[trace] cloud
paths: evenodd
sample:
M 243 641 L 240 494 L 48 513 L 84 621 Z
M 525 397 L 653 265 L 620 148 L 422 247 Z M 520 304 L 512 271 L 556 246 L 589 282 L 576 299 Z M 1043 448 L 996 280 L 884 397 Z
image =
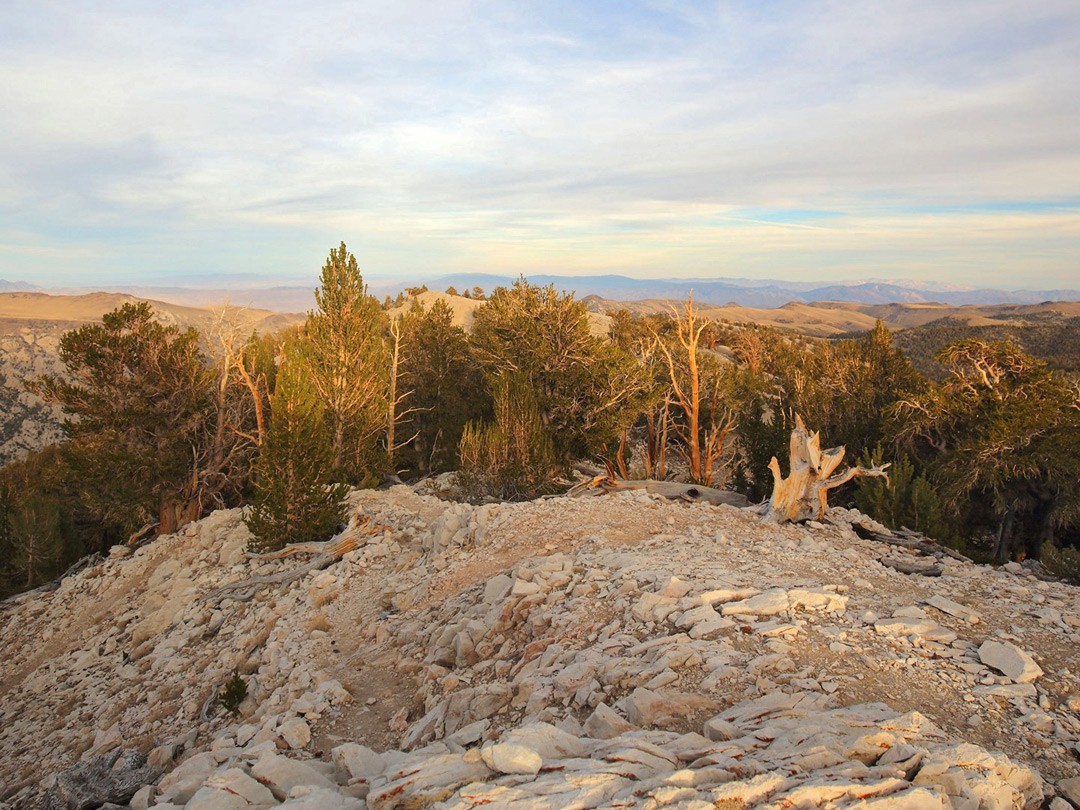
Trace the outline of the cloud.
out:
M 0 104 L 10 122 L 0 133 L 0 215 L 41 244 L 65 242 L 96 258 L 89 274 L 130 265 L 149 243 L 171 251 L 176 272 L 187 261 L 204 270 L 238 258 L 289 274 L 313 245 L 312 266 L 342 236 L 372 265 L 414 273 L 457 269 L 618 270 L 688 275 L 815 272 L 828 279 L 859 273 L 995 275 L 1002 284 L 1016 267 L 1048 282 L 1075 268 L 1080 116 L 1080 17 L 1073 2 L 839 3 L 536 3 L 519 6 L 462 0 L 435 3 L 383 1 L 362 4 L 258 2 L 159 4 L 127 2 L 9 4 L 0 9 Z M 11 242 L 0 259 L 0 275 L 18 275 L 38 266 Z M 808 209 L 838 212 L 842 222 L 779 224 Z M 1059 202 L 1060 210 L 1034 208 L 1021 217 L 988 206 Z M 226 252 L 200 233 L 250 246 Z M 57 273 L 78 274 L 85 264 L 60 262 Z M 743 222 L 749 209 L 767 224 Z

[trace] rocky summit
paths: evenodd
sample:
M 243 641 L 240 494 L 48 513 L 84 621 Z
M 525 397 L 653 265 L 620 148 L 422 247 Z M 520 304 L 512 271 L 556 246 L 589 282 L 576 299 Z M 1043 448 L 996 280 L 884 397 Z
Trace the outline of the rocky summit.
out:
M 0 805 L 9 808 L 338 808 L 472 810 L 634 807 L 707 808 L 1068 808 L 1079 801 L 1080 603 L 1076 587 L 1040 579 L 1019 564 L 997 569 L 943 556 L 931 576 L 901 573 L 889 563 L 906 551 L 856 534 L 851 523 L 872 523 L 856 512 L 832 508 L 825 523 L 774 526 L 749 510 L 667 501 L 642 492 L 478 506 L 443 500 L 430 481 L 426 487 L 354 492 L 350 504 L 381 527 L 358 548 L 287 582 L 304 557 L 264 560 L 244 557 L 248 533 L 239 510 L 223 511 L 138 549 L 122 548 L 65 579 L 54 591 L 28 594 L 4 604 L 0 618 Z M 221 687 L 235 677 L 247 690 L 234 714 L 221 704 Z

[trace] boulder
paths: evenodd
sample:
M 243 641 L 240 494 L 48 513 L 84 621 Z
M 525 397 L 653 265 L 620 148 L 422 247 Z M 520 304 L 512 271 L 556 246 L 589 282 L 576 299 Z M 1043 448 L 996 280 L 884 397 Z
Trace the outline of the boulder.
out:
M 299 750 L 305 748 L 310 744 L 311 738 L 310 728 L 306 721 L 298 717 L 294 717 L 286 721 L 279 726 L 277 730 L 278 735 L 283 739 L 290 748 Z
M 338 780 L 343 783 L 353 779 L 371 779 L 380 775 L 385 771 L 386 765 L 381 755 L 366 747 L 355 743 L 346 743 L 331 750 L 331 758 L 335 765 Z
M 248 807 L 249 802 L 239 795 L 227 790 L 204 786 L 195 793 L 185 806 L 185 810 L 243 810 Z
M 316 769 L 305 763 L 272 753 L 266 752 L 258 759 L 251 770 L 251 774 L 260 782 L 268 787 L 276 799 L 282 800 L 286 798 L 292 789 L 299 786 L 320 787 L 336 789 L 336 785 Z
M 1044 674 L 1040 666 L 1033 660 L 1029 654 L 1010 642 L 1003 642 L 988 640 L 979 647 L 978 654 L 982 663 L 999 671 L 1016 683 L 1031 683 Z
M 219 789 L 241 797 L 249 804 L 270 804 L 275 803 L 275 798 L 269 789 L 239 768 L 230 768 L 209 778 L 204 782 L 207 787 Z
M 774 615 L 788 610 L 790 606 L 787 592 L 783 589 L 775 588 L 744 600 L 724 604 L 721 610 L 722 615 Z
M 594 739 L 609 739 L 630 731 L 637 730 L 637 727 L 630 723 L 601 701 L 584 723 L 584 730 Z
M 480 753 L 485 765 L 494 771 L 505 774 L 535 775 L 539 772 L 543 764 L 542 758 L 534 751 L 526 746 L 509 743 L 495 743 L 481 748 Z

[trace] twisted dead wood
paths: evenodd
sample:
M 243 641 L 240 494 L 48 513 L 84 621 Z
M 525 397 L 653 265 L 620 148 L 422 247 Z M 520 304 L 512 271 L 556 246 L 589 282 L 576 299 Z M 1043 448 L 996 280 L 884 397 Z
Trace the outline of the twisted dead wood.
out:
M 670 499 L 742 507 L 748 506 L 749 502 L 743 495 L 734 492 L 696 485 L 673 482 L 649 480 L 618 480 L 606 475 L 598 475 L 571 488 L 566 494 L 572 497 L 608 494 L 615 492 L 639 490 Z
M 841 464 L 846 450 L 842 445 L 823 451 L 820 447 L 820 433 L 808 431 L 800 416 L 796 415 L 796 426 L 791 434 L 789 446 L 790 472 L 786 479 L 782 476 L 777 458 L 773 457 L 769 465 L 774 483 L 771 499 L 764 510 L 765 517 L 778 522 L 795 522 L 813 519 L 822 520 L 826 514 L 828 492 L 858 476 L 887 477 L 888 464 L 869 468 L 853 467 L 840 474 L 833 474 Z

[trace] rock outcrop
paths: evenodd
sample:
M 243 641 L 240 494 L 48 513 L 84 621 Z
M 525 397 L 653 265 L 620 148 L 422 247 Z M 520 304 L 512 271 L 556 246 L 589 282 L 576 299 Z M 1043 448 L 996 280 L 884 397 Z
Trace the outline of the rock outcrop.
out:
M 905 575 L 880 561 L 897 550 L 857 536 L 850 526 L 860 515 L 832 508 L 826 524 L 769 526 L 748 510 L 671 502 L 640 493 L 475 507 L 400 488 L 353 493 L 353 502 L 386 529 L 332 566 L 283 587 L 270 584 L 212 595 L 222 583 L 277 574 L 303 561 L 244 559 L 247 532 L 238 510 L 224 511 L 129 554 L 126 549 L 64 581 L 57 591 L 10 602 L 0 614 L 0 802 L 19 808 L 37 806 L 74 769 L 137 749 L 160 771 L 124 800 L 134 807 L 441 808 L 682 807 L 1038 808 L 1046 796 L 1068 797 L 1078 775 L 1080 603 L 1075 587 L 1037 580 L 1021 567 L 993 569 L 946 557 L 936 578 Z M 246 680 L 248 696 L 232 717 L 213 698 L 235 670 Z

